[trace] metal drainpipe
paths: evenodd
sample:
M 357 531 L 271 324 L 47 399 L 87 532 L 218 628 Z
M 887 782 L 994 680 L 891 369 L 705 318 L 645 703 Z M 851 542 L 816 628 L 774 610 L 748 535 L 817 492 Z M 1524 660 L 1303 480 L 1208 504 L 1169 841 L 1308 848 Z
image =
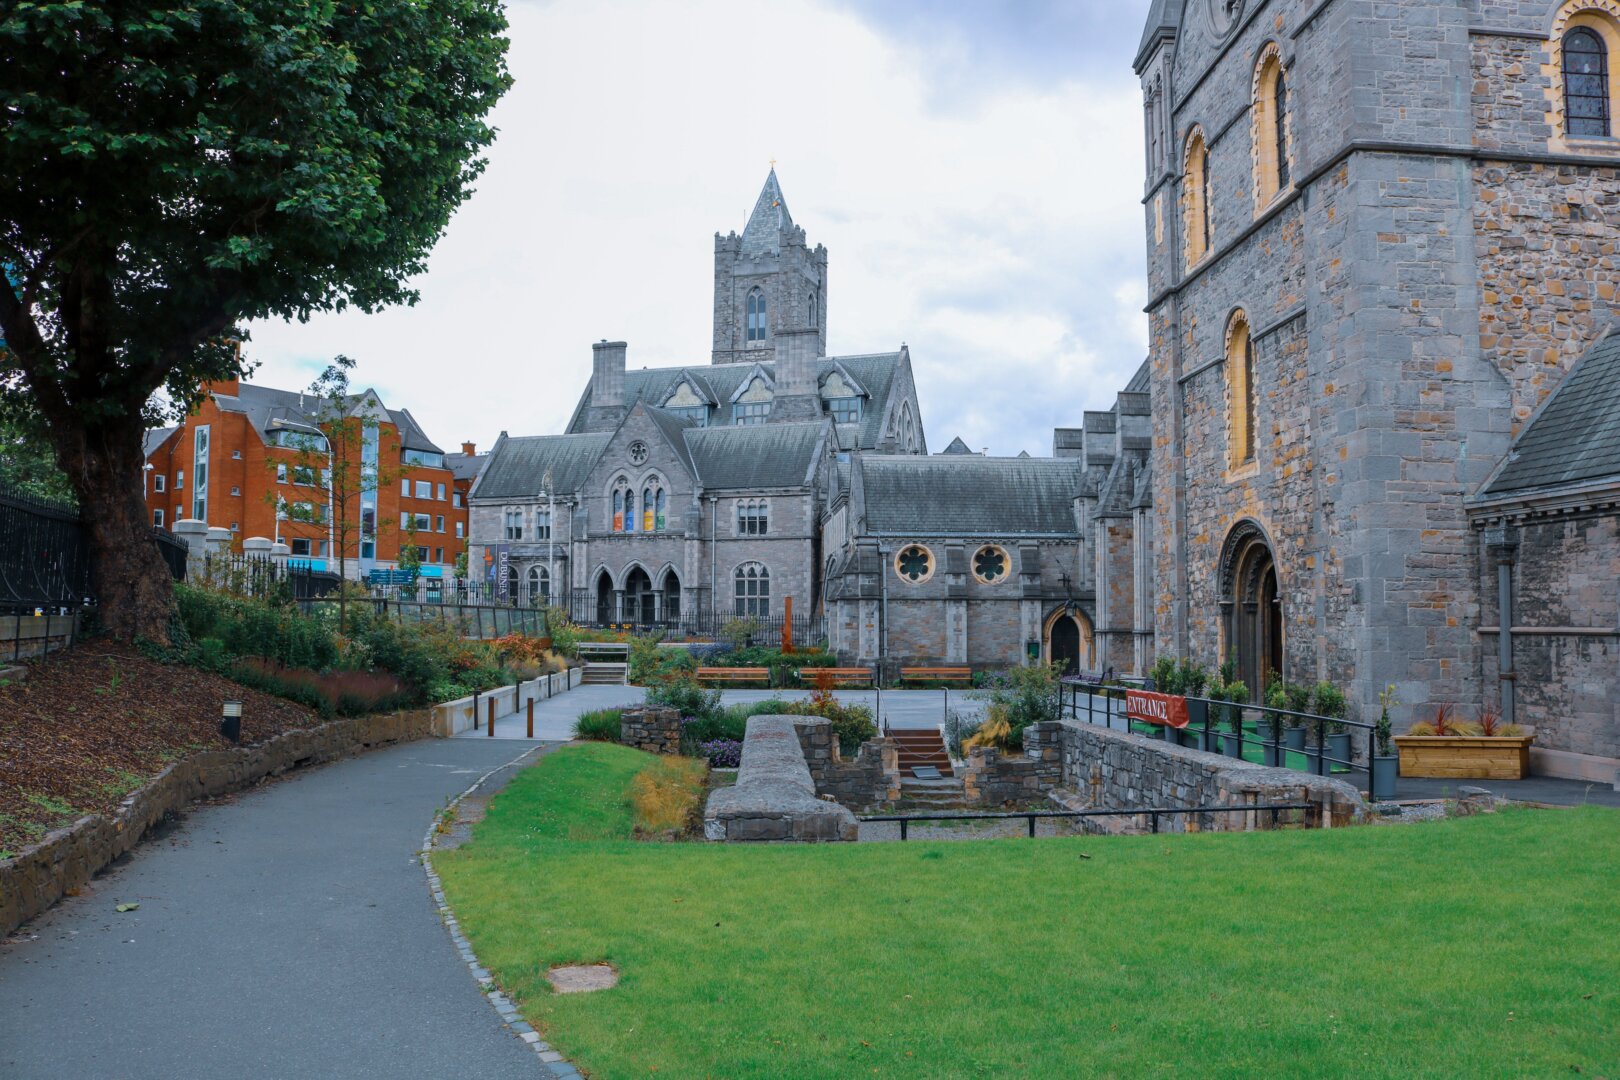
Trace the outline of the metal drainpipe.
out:
M 710 603 L 712 625 L 717 618 L 716 609 L 717 567 L 717 513 L 718 501 L 717 497 L 711 497 L 711 525 L 710 548 L 711 580 Z
M 1506 526 L 1486 531 L 1487 550 L 1497 561 L 1498 606 L 1498 640 L 1499 694 L 1503 724 L 1515 723 L 1515 695 L 1516 674 L 1513 668 L 1512 631 L 1513 611 L 1513 569 L 1519 544 L 1516 530 Z
M 889 557 L 893 550 L 880 545 L 878 550 L 880 554 L 880 585 L 881 607 L 880 655 L 879 662 L 880 674 L 886 674 L 886 664 L 889 654 L 889 617 L 887 587 L 887 573 Z

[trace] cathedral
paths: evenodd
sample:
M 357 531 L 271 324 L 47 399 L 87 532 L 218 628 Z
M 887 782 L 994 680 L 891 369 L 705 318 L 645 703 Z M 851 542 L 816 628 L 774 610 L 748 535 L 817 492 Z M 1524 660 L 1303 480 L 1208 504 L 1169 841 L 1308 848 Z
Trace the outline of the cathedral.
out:
M 1275 670 L 1293 681 L 1331 680 L 1345 688 L 1360 719 L 1374 719 L 1387 686 L 1398 694 L 1397 729 L 1453 703 L 1468 717 L 1485 708 L 1536 729 L 1531 768 L 1542 774 L 1614 781 L 1620 750 L 1620 339 L 1614 339 L 1620 220 L 1620 4 L 1593 0 L 1154 0 L 1135 61 L 1143 95 L 1146 140 L 1145 217 L 1150 329 L 1152 608 L 1156 648 L 1175 655 L 1233 660 L 1251 690 Z
M 1152 616 L 1143 582 L 1152 556 L 1144 524 L 1151 505 L 1148 458 L 1151 441 L 1145 367 L 1110 410 L 1084 414 L 1082 427 L 1055 431 L 1052 457 L 995 458 L 972 452 L 958 439 L 930 455 L 908 348 L 827 356 L 828 252 L 793 221 L 773 168 L 740 234 L 716 235 L 712 348 L 706 364 L 631 370 L 625 342 L 596 342 L 589 381 L 563 434 L 500 437 L 480 470 L 469 497 L 469 563 L 503 600 L 566 605 L 577 622 L 709 634 L 737 616 L 774 628 L 791 610 L 798 632 L 827 642 L 844 663 L 893 668 L 913 663 L 999 668 L 1044 658 L 1078 669 L 1134 669 L 1151 661 Z

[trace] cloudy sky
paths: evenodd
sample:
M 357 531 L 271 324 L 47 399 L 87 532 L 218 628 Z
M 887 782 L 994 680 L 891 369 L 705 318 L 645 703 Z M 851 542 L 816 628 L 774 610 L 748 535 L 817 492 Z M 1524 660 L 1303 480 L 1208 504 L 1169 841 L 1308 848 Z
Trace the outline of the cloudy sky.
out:
M 773 158 L 793 218 L 829 250 L 829 349 L 834 355 L 911 347 L 930 450 L 940 451 L 954 434 L 995 454 L 1050 453 L 1051 427 L 1078 423 L 1082 409 L 1105 407 L 1145 355 L 1140 102 L 1130 64 L 1149 0 L 553 0 L 510 6 L 512 89 L 497 109 L 489 169 L 435 251 L 414 308 L 254 326 L 248 353 L 261 364 L 255 382 L 301 388 L 337 352 L 356 358 L 358 381 L 414 413 L 440 445 L 560 431 L 589 377 L 591 341 L 626 339 L 632 368 L 709 362 L 714 232 L 741 231 Z

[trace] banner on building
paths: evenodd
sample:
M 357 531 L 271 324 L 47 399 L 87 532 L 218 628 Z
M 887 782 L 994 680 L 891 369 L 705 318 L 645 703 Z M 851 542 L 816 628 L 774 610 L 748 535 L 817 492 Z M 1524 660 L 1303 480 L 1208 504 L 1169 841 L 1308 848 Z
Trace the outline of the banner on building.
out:
M 1170 695 L 1150 691 L 1127 689 L 1126 710 L 1129 720 L 1181 729 L 1188 725 L 1189 716 L 1185 697 Z
M 486 548 L 484 557 L 487 571 L 487 580 L 493 587 L 494 594 L 499 602 L 505 602 L 510 599 L 508 594 L 510 582 L 510 545 L 496 545 Z

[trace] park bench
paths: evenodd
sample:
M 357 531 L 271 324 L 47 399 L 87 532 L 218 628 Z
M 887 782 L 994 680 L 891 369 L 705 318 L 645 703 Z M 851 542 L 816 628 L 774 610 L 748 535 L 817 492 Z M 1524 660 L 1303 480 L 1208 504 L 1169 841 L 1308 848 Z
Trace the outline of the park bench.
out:
M 825 675 L 838 685 L 851 685 L 858 684 L 871 685 L 873 678 L 873 671 L 868 668 L 848 668 L 821 667 L 817 668 L 801 668 L 794 674 L 802 682 L 813 685 L 820 676 Z
M 769 669 L 762 667 L 699 667 L 694 674 L 700 683 L 709 682 L 732 682 L 755 683 L 768 687 L 770 679 Z
M 902 667 L 901 672 L 901 682 L 929 681 L 946 682 L 971 682 L 972 673 L 969 667 L 961 666 L 959 667 Z

